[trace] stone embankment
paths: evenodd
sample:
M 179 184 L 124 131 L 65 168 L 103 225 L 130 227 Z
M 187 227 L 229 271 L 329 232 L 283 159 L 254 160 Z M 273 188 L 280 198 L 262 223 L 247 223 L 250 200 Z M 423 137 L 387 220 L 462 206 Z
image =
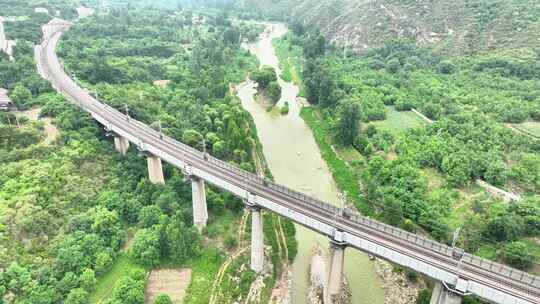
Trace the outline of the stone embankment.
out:
M 409 280 L 404 272 L 395 272 L 393 266 L 384 260 L 376 259 L 375 262 L 376 271 L 383 281 L 383 288 L 385 292 L 385 304 L 407 304 L 416 303 L 416 300 L 420 291 L 425 288 L 425 284 L 420 281 L 416 282 L 412 282 Z

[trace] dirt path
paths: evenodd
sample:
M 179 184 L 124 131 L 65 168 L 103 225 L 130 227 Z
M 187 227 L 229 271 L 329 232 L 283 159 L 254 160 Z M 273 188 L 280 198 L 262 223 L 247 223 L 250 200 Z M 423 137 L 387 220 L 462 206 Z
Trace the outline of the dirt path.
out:
M 13 114 L 25 117 L 32 121 L 40 121 L 44 122 L 44 128 L 46 136 L 43 142 L 44 145 L 48 145 L 52 143 L 57 137 L 59 132 L 57 128 L 52 123 L 52 119 L 48 117 L 39 118 L 39 114 L 42 109 L 38 107 L 37 107 L 24 111 L 17 111 Z
M 278 225 L 282 243 L 283 243 L 283 245 L 285 256 L 285 263 L 288 263 L 289 259 L 288 252 L 288 247 L 286 238 L 281 221 L 281 217 L 279 216 L 277 217 L 278 221 Z
M 278 247 L 278 251 L 280 259 L 281 260 L 283 260 L 283 255 L 284 257 L 283 250 L 281 242 L 280 232 L 278 232 L 278 228 L 274 221 L 273 222 L 273 228 L 276 238 Z M 274 218 L 275 219 L 276 219 L 275 215 Z
M 231 263 L 249 249 L 249 245 L 248 247 L 245 240 L 245 229 L 249 216 L 249 212 L 245 212 L 241 219 L 241 221 L 238 235 L 239 241 L 239 247 L 236 252 L 225 261 L 221 266 L 219 270 L 213 283 L 212 288 L 209 304 L 215 304 L 219 303 L 220 285 L 227 270 Z
M 526 136 L 534 140 L 536 140 L 540 139 L 540 138 L 533 135 L 512 125 L 507 123 L 505 126 L 516 132 Z
M 239 231 L 238 239 L 239 247 L 241 248 L 246 246 L 245 233 L 245 226 L 246 228 L 249 213 L 246 210 L 244 214 L 242 217 L 240 226 Z
M 256 172 L 258 176 L 263 177 L 265 176 L 265 171 L 263 167 L 262 162 L 256 148 L 254 146 L 252 149 L 252 153 L 256 168 Z
M 246 247 L 238 250 L 233 256 L 229 257 L 225 263 L 221 266 L 213 285 L 212 289 L 212 293 L 209 302 L 209 304 L 214 304 L 219 303 L 218 300 L 220 292 L 219 287 L 220 284 L 223 278 L 226 271 L 232 262 L 237 258 L 247 251 L 248 247 Z

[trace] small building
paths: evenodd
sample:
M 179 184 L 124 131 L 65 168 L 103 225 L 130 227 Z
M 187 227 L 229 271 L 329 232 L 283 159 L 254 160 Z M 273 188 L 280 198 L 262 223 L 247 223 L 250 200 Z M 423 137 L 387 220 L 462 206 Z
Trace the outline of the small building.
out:
M 49 14 L 49 12 L 47 8 L 41 7 L 36 7 L 34 10 L 35 13 L 38 13 Z
M 8 92 L 8 91 L 4 89 L 0 89 L 0 111 L 9 111 L 13 105 L 7 94 Z
M 157 80 L 153 82 L 153 85 L 159 87 L 164 88 L 168 86 L 168 84 L 172 81 L 170 80 Z

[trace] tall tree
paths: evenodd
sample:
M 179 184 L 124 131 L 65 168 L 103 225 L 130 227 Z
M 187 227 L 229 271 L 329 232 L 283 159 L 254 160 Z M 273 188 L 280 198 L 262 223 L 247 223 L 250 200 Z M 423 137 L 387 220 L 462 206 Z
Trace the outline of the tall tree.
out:
M 352 145 L 355 139 L 358 135 L 360 127 L 360 119 L 361 113 L 359 104 L 355 100 L 347 99 L 342 101 L 340 106 L 339 117 L 336 126 L 336 140 L 342 144 L 347 145 Z

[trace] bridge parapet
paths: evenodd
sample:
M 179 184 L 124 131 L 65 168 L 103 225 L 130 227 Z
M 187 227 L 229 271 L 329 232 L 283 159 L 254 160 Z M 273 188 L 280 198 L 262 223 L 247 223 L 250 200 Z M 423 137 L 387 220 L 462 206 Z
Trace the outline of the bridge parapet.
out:
M 523 271 L 518 270 L 496 262 L 466 253 L 463 254 L 462 262 L 487 270 L 520 282 L 524 284 L 532 286 L 536 288 L 540 288 L 540 278 Z

